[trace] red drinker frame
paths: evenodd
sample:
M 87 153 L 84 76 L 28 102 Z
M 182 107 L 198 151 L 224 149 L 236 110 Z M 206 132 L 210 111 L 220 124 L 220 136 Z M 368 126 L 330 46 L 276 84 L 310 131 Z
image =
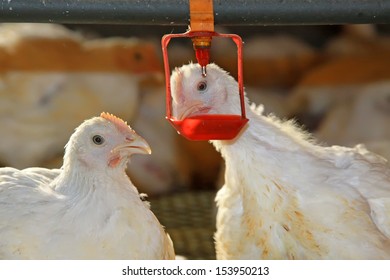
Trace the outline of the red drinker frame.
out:
M 243 79 L 242 52 L 242 41 L 241 37 L 235 34 L 222 34 L 214 32 L 202 31 L 189 31 L 179 34 L 168 34 L 163 36 L 161 41 L 162 45 L 166 85 L 166 118 L 181 135 L 190 140 L 229 140 L 234 139 L 249 120 L 246 118 Z M 182 38 L 184 37 L 192 38 L 197 37 L 214 37 L 231 38 L 237 46 L 238 87 L 240 97 L 241 115 L 228 115 L 224 114 L 204 115 L 197 115 L 191 116 L 182 120 L 178 120 L 172 116 L 172 101 L 170 81 L 170 74 L 171 72 L 169 64 L 167 48 L 169 43 L 172 38 Z M 199 50 L 204 53 L 204 49 Z M 199 57 L 198 52 L 196 57 Z

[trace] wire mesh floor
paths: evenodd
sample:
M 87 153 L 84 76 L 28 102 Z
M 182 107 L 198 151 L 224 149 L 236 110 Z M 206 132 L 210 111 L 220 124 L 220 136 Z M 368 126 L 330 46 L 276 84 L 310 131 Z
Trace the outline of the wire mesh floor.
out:
M 215 192 L 207 191 L 192 191 L 163 196 L 156 198 L 150 198 L 151 208 L 159 220 L 161 224 L 165 226 L 166 230 L 170 235 L 174 244 L 176 254 L 184 256 L 188 259 L 200 259 L 207 260 L 216 258 L 214 244 L 213 235 L 215 231 L 215 220 L 216 208 L 214 200 L 215 196 Z

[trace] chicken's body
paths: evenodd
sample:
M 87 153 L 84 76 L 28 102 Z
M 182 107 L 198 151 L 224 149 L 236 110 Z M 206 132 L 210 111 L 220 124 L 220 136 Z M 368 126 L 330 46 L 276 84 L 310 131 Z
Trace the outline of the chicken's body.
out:
M 82 131 L 86 126 L 87 132 L 94 132 L 90 119 L 79 127 L 69 141 L 62 169 L 31 168 L 20 170 L 9 168 L 0 168 L 0 259 L 174 259 L 172 242 L 145 202 L 141 201 L 140 195 L 129 179 L 124 171 L 126 164 L 126 149 L 146 148 L 146 146 L 129 146 L 132 141 L 126 140 L 127 146 L 121 146 L 117 149 L 106 148 L 111 158 L 108 162 L 91 162 L 86 160 L 94 158 L 98 154 L 89 153 L 90 144 L 76 146 L 79 137 L 84 137 Z M 112 130 L 116 129 L 100 117 L 99 125 Z M 128 131 L 121 131 L 127 138 L 136 141 L 138 138 Z M 107 147 L 112 144 L 106 134 Z
M 217 196 L 218 213 L 217 218 L 216 247 L 218 259 L 390 259 L 390 171 L 386 166 L 386 161 L 360 147 L 353 149 L 335 146 L 329 147 L 322 147 L 309 140 L 307 136 L 290 123 L 284 123 L 273 117 L 263 116 L 259 111 L 246 105 L 249 122 L 238 137 L 232 140 L 213 140 L 213 144 L 221 153 L 226 162 L 225 184 Z M 206 78 L 201 77 L 199 66 L 190 64 L 179 68 L 172 76 L 173 111 L 177 116 L 197 115 L 206 110 L 210 113 L 240 114 L 237 84 L 228 74 L 215 65 L 208 65 Z M 207 83 L 207 90 L 198 93 L 196 85 L 198 81 Z
M 363 154 L 356 148 L 355 150 L 339 147 L 324 148 L 291 137 L 291 132 L 282 131 L 280 127 L 265 117 L 250 113 L 248 127 L 236 141 L 212 141 L 220 150 L 226 162 L 225 186 L 219 191 L 217 198 L 218 208 L 216 241 L 218 258 L 223 259 L 373 259 L 390 258 L 390 225 L 383 220 L 388 220 L 390 213 L 390 171 L 383 168 L 381 159 Z M 387 209 L 380 208 L 377 202 L 387 203 Z

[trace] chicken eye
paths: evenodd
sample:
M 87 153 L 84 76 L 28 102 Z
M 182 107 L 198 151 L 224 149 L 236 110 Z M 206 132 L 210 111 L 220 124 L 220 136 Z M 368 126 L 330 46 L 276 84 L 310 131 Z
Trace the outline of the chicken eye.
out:
M 204 81 L 200 82 L 199 82 L 197 86 L 197 90 L 201 92 L 205 91 L 207 88 L 207 83 Z
M 94 135 L 92 139 L 93 141 L 96 145 L 100 145 L 104 143 L 104 138 L 102 136 L 98 135 Z

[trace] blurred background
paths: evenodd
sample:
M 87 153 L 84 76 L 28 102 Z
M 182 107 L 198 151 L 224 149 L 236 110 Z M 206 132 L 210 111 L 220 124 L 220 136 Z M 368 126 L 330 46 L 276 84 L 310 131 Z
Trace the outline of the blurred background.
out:
M 61 166 L 64 147 L 74 129 L 84 120 L 107 111 L 124 119 L 151 144 L 153 152 L 151 156 L 134 156 L 128 168 L 128 174 L 140 192 L 148 193 L 152 209 L 173 239 L 177 253 L 191 259 L 214 259 L 213 233 L 215 229 L 215 193 L 223 184 L 223 160 L 208 142 L 192 142 L 180 137 L 165 119 L 165 89 L 160 41 L 164 34 L 185 32 L 186 27 L 105 25 L 59 25 L 53 24 L 5 23 L 0 26 L 0 165 L 21 168 L 36 166 L 55 168 Z M 218 32 L 239 34 L 244 39 L 244 82 L 247 95 L 252 102 L 264 105 L 266 114 L 273 114 L 283 119 L 294 118 L 305 129 L 313 133 L 321 144 L 351 146 L 360 144 L 390 160 L 390 25 L 336 25 L 331 26 L 247 27 L 215 27 Z M 235 45 L 227 39 L 213 39 L 211 59 L 233 75 L 237 74 Z M 180 39 L 169 44 L 169 57 L 172 68 L 195 60 L 191 40 Z

